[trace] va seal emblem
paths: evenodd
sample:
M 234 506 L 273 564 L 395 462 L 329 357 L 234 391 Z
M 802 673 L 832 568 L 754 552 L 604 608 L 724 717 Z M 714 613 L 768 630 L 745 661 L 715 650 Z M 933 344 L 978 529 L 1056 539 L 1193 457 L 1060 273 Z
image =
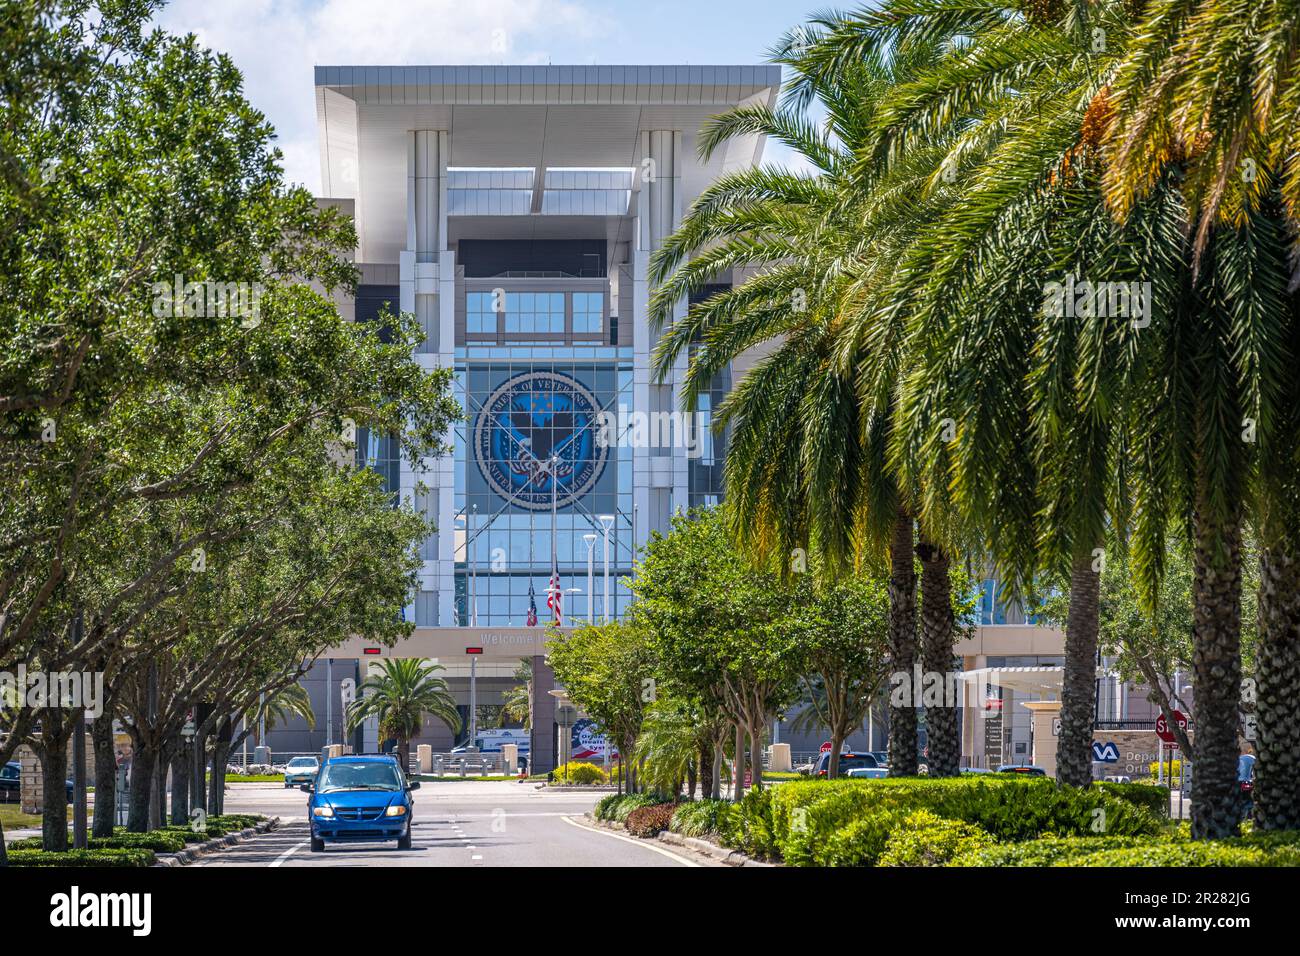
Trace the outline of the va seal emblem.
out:
M 590 490 L 602 473 L 609 449 L 596 441 L 599 407 L 593 394 L 575 378 L 555 372 L 531 371 L 508 378 L 491 393 L 480 412 L 473 432 L 479 470 L 496 493 L 527 510 L 543 511 L 551 508 L 552 486 L 555 482 L 558 508 L 574 502 Z M 559 457 L 555 476 L 551 476 L 550 459 Z

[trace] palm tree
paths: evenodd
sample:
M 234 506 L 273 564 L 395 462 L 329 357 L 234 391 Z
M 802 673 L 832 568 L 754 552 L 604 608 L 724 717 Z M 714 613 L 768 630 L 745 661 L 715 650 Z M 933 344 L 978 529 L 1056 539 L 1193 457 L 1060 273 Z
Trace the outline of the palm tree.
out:
M 900 487 L 885 458 L 899 369 L 903 366 L 898 315 L 883 314 L 868 348 L 844 347 L 842 303 L 855 291 L 870 290 L 888 276 L 910 233 L 929 209 L 946 201 L 943 191 L 922 196 L 916 172 L 942 150 L 939 135 L 896 162 L 860 163 L 871 140 L 878 104 L 887 89 L 928 62 L 935 51 L 919 46 L 896 56 L 866 56 L 833 72 L 815 75 L 799 51 L 808 35 L 786 36 L 775 58 L 795 72 L 780 108 L 742 107 L 712 120 L 701 133 L 701 152 L 707 156 L 732 137 L 758 133 L 777 139 L 800 153 L 815 171 L 810 177 L 767 166 L 722 176 L 697 199 L 677 230 L 651 258 L 651 321 L 665 325 L 677 302 L 729 270 L 758 267 L 751 277 L 693 307 L 665 332 L 655 351 L 656 370 L 665 376 L 679 356 L 690 353 L 682 404 L 691 409 L 703 387 L 744 350 L 768 342 L 772 351 L 739 382 L 718 411 L 717 427 L 730 429 L 725 478 L 739 539 L 748 549 L 785 567 L 785 556 L 814 546 L 831 574 L 888 553 L 890 565 L 890 644 L 893 669 L 910 673 L 916 657 L 915 489 Z M 896 774 L 915 774 L 917 765 L 916 708 L 912 702 L 891 707 L 890 760 Z M 939 617 L 930 617 L 931 647 L 946 643 L 945 672 L 951 665 L 952 630 Z M 814 99 L 827 111 L 826 130 L 820 130 L 802 114 Z
M 378 719 L 380 738 L 396 738 L 401 767 L 409 767 L 409 741 L 421 731 L 425 713 L 440 719 L 455 735 L 461 730 L 461 720 L 453 698 L 444 679 L 436 676 L 436 672 L 444 670 L 442 665 L 417 659 L 386 659 L 381 662 L 379 673 L 372 672 L 358 689 L 357 699 L 348 707 L 345 717 L 345 727 L 351 732 L 367 718 L 374 717 Z
M 532 668 L 530 662 L 525 659 L 520 662 L 513 675 L 516 682 L 505 694 L 502 711 L 502 717 L 507 720 L 512 720 L 518 723 L 525 729 L 531 729 Z
M 1259 637 L 1256 654 L 1256 825 L 1266 829 L 1300 828 L 1300 797 L 1295 786 L 1295 767 L 1300 766 L 1300 719 L 1293 704 L 1300 687 L 1300 465 L 1295 452 L 1300 436 L 1300 389 L 1293 371 L 1300 340 L 1296 330 L 1294 281 L 1282 285 L 1276 268 L 1248 272 L 1241 264 L 1244 252 L 1285 241 L 1296 252 L 1295 222 L 1300 211 L 1300 179 L 1295 162 L 1300 138 L 1294 119 L 1300 98 L 1298 29 L 1293 5 L 1270 0 L 1244 8 L 1217 0 L 1162 0 L 1153 4 L 1114 84 L 1118 118 L 1108 142 L 1107 200 L 1121 218 L 1162 183 L 1172 165 L 1178 170 L 1196 237 L 1192 260 L 1197 267 L 1225 235 L 1239 290 L 1248 275 L 1252 282 L 1224 325 L 1223 334 L 1252 353 L 1239 356 L 1238 374 L 1244 379 L 1243 417 L 1251 423 L 1254 462 L 1253 518 L 1260 545 Z M 1198 535 L 1197 555 L 1217 580 L 1236 579 L 1238 515 L 1207 501 L 1200 504 L 1204 534 Z M 1236 636 L 1216 627 L 1205 632 L 1203 661 L 1211 673 L 1233 645 Z M 1225 621 L 1237 599 L 1233 593 L 1198 587 L 1197 594 L 1216 607 L 1197 620 Z M 1208 539 L 1224 527 L 1230 547 L 1210 549 Z M 1227 691 L 1216 696 L 1216 708 L 1226 720 L 1229 704 Z M 1219 450 L 1227 437 L 1210 423 L 1210 432 Z M 1215 746 L 1227 760 L 1226 737 Z
M 963 127 L 954 149 L 970 180 L 960 199 L 932 223 L 901 262 L 891 298 L 909 303 L 911 354 L 924 357 L 905 379 L 893 454 L 903 475 L 917 468 L 933 498 L 921 512 L 950 511 L 949 492 L 969 525 L 984 530 L 1014 579 L 1065 562 L 1072 581 L 1063 720 L 1063 775 L 1085 782 L 1096 627 L 1096 548 L 1109 528 L 1122 546 L 1132 515 L 1131 544 L 1144 591 L 1153 601 L 1170 524 L 1189 527 L 1197 556 L 1197 782 L 1192 831 L 1199 837 L 1232 833 L 1239 675 L 1240 539 L 1251 459 L 1243 436 L 1258 423 L 1282 465 L 1265 469 L 1273 491 L 1257 497 L 1280 528 L 1275 538 L 1294 541 L 1294 509 L 1279 508 L 1279 488 L 1295 485 L 1292 435 L 1284 372 L 1296 338 L 1292 303 L 1287 301 L 1283 231 L 1268 209 L 1238 217 L 1241 229 L 1187 237 L 1199 199 L 1196 187 L 1162 161 L 1118 227 L 1100 205 L 1108 144 L 1121 123 L 1111 91 L 1133 24 L 1124 4 L 1035 4 L 1029 16 L 913 0 L 837 24 L 822 65 L 886 44 L 945 35 L 953 44 L 931 75 L 892 93 L 883 140 L 893 150 L 948 120 Z M 1044 277 L 1088 268 L 1107 270 L 1106 279 L 1145 279 L 1154 308 L 1140 325 L 1095 312 L 1071 316 L 1040 308 Z M 953 407 L 967 414 L 950 442 L 935 438 L 934 419 Z M 1279 641 L 1283 673 L 1295 674 L 1293 641 Z M 1282 592 L 1294 595 L 1295 571 L 1287 564 L 1278 575 Z M 1021 456 L 1025 435 L 1037 439 L 1038 450 Z M 1101 48 L 1081 42 L 1101 32 Z

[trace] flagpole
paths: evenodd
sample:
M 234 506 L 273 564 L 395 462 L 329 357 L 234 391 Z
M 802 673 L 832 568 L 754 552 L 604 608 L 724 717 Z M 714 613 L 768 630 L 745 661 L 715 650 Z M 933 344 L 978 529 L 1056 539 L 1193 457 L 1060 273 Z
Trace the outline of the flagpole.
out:
M 557 516 L 558 506 L 558 455 L 553 454 L 551 460 L 552 505 L 551 567 L 552 573 L 552 585 L 554 589 L 555 611 L 555 623 L 561 626 L 562 620 L 560 589 L 558 574 L 557 540 L 558 526 Z

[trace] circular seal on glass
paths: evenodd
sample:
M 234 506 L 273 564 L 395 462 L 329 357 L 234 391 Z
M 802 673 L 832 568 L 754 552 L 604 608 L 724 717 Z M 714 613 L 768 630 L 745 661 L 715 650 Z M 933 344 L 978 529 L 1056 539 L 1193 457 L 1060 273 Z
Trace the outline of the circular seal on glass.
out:
M 605 466 L 609 449 L 597 439 L 599 407 L 593 393 L 578 380 L 558 372 L 530 371 L 510 377 L 491 391 L 478 416 L 474 431 L 474 443 L 479 469 L 492 489 L 508 501 L 528 510 L 542 511 L 551 508 L 553 481 L 557 490 L 557 508 L 576 502 L 594 486 Z M 552 456 L 559 457 L 554 477 L 550 463 Z

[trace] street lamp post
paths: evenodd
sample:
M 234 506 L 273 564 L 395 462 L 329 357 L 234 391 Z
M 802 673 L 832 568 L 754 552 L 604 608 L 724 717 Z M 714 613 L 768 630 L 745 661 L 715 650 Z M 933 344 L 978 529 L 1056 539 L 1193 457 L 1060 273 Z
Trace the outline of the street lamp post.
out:
M 609 544 L 609 534 L 615 520 L 615 516 L 610 514 L 603 514 L 599 516 L 604 531 L 604 561 L 603 604 L 602 608 L 604 622 L 611 620 L 609 612 L 609 561 L 610 557 Z
M 594 589 L 593 576 L 594 546 L 598 536 L 593 533 L 583 534 L 583 540 L 588 545 L 587 580 L 588 612 L 588 625 L 594 624 Z

